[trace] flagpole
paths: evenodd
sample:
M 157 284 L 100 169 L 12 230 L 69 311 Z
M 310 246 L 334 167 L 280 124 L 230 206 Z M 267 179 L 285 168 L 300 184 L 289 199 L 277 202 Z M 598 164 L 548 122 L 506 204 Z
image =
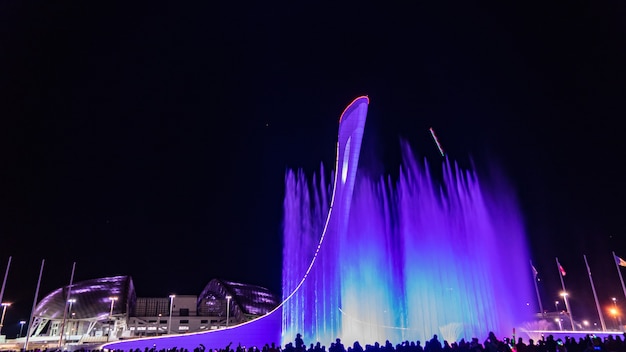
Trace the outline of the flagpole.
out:
M 604 319 L 596 292 L 589 265 L 587 260 L 586 255 L 583 255 L 587 269 L 595 301 L 598 313 L 602 328 L 602 331 L 606 331 L 606 327 Z
M 540 311 L 541 316 L 545 318 L 545 314 L 542 305 L 538 288 L 538 284 L 537 283 L 538 279 L 537 275 L 538 276 L 537 272 L 534 267 L 532 263 L 532 260 L 530 260 L 531 269 L 533 270 L 534 283 L 537 297 Z
M 4 302 L 3 301 L 3 296 L 5 289 L 7 279 L 11 262 L 12 257 L 10 255 L 8 261 L 8 262 L 5 273 L 2 286 L 0 292 L 0 303 Z
M 31 332 L 33 321 L 33 316 L 36 308 L 40 285 L 44 266 L 45 260 L 42 260 L 39 277 L 36 290 L 30 317 L 29 320 L 28 328 L 27 329 L 27 333 L 24 345 L 24 351 L 28 351 L 28 344 Z
M 613 253 L 612 251 L 614 261 L 616 266 L 621 283 L 622 287 L 625 297 L 626 299 L 626 286 L 624 285 L 624 281 L 622 276 L 621 271 L 618 264 L 617 257 L 613 250 Z
M 565 302 L 567 312 L 569 316 L 572 329 L 572 331 L 575 331 L 575 327 L 572 313 L 569 304 L 567 297 L 567 292 L 564 283 L 562 268 L 558 260 L 558 257 L 556 257 L 557 268 L 559 273 L 560 279 L 562 285 L 564 302 Z

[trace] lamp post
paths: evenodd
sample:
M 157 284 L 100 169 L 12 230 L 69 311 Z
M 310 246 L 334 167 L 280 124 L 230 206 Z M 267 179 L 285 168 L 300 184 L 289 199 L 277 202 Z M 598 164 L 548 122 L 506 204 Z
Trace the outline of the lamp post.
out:
M 230 305 L 230 301 L 232 297 L 229 295 L 228 295 L 225 297 L 227 301 L 227 316 L 226 325 L 228 328 L 229 324 L 229 319 Z
M 76 299 L 69 299 L 68 301 L 69 305 L 69 309 L 68 313 L 69 311 L 70 316 L 72 315 L 72 311 L 73 303 L 77 302 L 76 301 Z
M 109 318 L 110 321 L 112 319 L 114 306 L 115 302 L 118 298 L 116 297 L 109 297 L 109 298 L 111 302 Z
M 561 320 L 560 318 L 556 318 L 555 321 L 558 323 L 560 331 L 562 331 L 563 330 Z
M 2 315 L 0 319 L 0 336 L 1 334 L 1 333 L 5 316 L 6 310 L 11 304 L 12 303 L 1 303 L 1 305 L 3 308 Z
M 72 309 L 73 305 L 76 301 L 76 299 L 70 299 L 68 300 L 69 306 L 69 311 L 68 311 L 70 318 L 70 326 L 74 327 L 73 326 L 73 322 L 72 321 L 74 314 L 73 312 L 72 314 Z M 72 329 L 70 329 L 69 334 L 70 335 L 72 335 Z
M 617 318 L 618 330 L 621 330 L 622 323 L 621 322 L 621 317 L 619 314 L 619 310 L 616 303 L 617 299 L 614 297 L 610 298 L 612 299 L 615 311 L 616 316 Z
M 558 309 L 559 301 L 555 301 L 555 309 L 558 315 L 559 310 Z
M 24 325 L 25 325 L 26 321 L 22 320 L 23 321 L 19 321 L 20 327 L 20 331 L 18 337 L 19 338 L 21 337 Z
M 170 301 L 168 325 L 168 334 L 171 334 L 171 324 L 173 308 L 173 301 L 176 295 L 172 294 L 170 296 L 169 294 Z
M 108 333 L 107 341 L 109 341 L 114 329 L 111 329 L 111 325 L 110 322 L 112 319 L 113 315 L 113 311 L 115 302 L 118 298 L 119 297 L 109 297 L 109 298 L 111 302 L 109 318 L 109 335 Z
M 575 327 L 573 318 L 570 307 L 569 308 L 569 303 L 567 298 L 568 296 L 567 292 L 563 291 L 561 294 L 562 298 L 563 297 L 566 308 L 566 311 L 568 316 L 570 320 L 572 331 L 575 331 Z
M 617 309 L 613 308 L 611 308 L 610 311 L 611 315 L 613 315 L 615 321 L 616 327 L 617 325 Z

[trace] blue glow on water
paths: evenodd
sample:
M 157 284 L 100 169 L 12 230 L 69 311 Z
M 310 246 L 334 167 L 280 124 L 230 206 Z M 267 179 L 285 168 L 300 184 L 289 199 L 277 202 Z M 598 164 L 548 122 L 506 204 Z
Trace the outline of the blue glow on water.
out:
M 482 340 L 491 331 L 502 337 L 511 335 L 516 326 L 520 332 L 523 323 L 531 320 L 535 311 L 528 253 L 522 219 L 511 191 L 502 185 L 502 180 L 480 180 L 474 171 L 462 169 L 447 159 L 441 165 L 442 177 L 434 178 L 426 162 L 420 164 L 412 154 L 409 145 L 404 145 L 402 170 L 397 180 L 386 178 L 374 180 L 358 174 L 350 208 L 347 230 L 327 233 L 315 265 L 300 290 L 285 306 L 283 313 L 283 337 L 289 342 L 296 333 L 302 333 L 306 341 L 329 344 L 338 337 L 347 342 L 358 341 L 365 343 L 428 340 L 435 334 L 450 342 L 477 337 Z M 330 185 L 318 175 L 311 183 L 303 173 L 291 171 L 287 173 L 285 202 L 283 292 L 292 292 L 293 287 L 301 278 L 314 253 L 323 230 L 329 208 Z

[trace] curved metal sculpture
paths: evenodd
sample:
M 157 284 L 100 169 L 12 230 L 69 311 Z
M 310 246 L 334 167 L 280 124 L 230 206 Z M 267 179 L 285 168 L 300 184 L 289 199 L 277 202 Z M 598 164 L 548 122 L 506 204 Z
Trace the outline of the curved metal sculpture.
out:
M 369 99 L 364 95 L 353 100 L 345 109 L 340 118 L 333 192 L 330 208 L 323 231 L 314 256 L 300 282 L 291 293 L 283 301 L 280 305 L 266 315 L 239 325 L 222 329 L 199 333 L 181 334 L 118 341 L 105 344 L 101 348 L 112 350 L 131 350 L 138 349 L 142 350 L 146 347 L 155 347 L 159 349 L 167 349 L 174 348 L 191 350 L 203 346 L 207 349 L 223 348 L 231 344 L 249 347 L 254 346 L 261 348 L 266 344 L 273 344 L 280 345 L 283 338 L 282 323 L 284 315 L 285 303 L 291 299 L 303 285 L 314 265 L 326 237 L 334 236 L 341 232 L 346 230 L 356 176 Z M 302 314 L 302 312 L 287 312 L 287 314 Z M 337 306 L 330 308 L 336 310 L 341 307 Z

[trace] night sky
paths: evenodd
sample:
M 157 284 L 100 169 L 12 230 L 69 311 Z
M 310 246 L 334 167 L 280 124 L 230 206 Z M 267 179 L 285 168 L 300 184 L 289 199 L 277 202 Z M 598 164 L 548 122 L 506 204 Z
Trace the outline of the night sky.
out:
M 7 311 L 4 331 L 14 335 L 30 314 L 41 263 L 46 259 L 39 298 L 70 281 L 72 263 L 76 262 L 75 281 L 115 275 L 131 275 L 139 297 L 165 297 L 172 293 L 197 295 L 213 277 L 260 285 L 280 294 L 284 179 L 286 170 L 302 168 L 309 174 L 334 165 L 338 119 L 345 106 L 358 96 L 369 95 L 370 103 L 362 156 L 380 158 L 383 172 L 397 175 L 400 139 L 407 140 L 418 154 L 437 166 L 442 161 L 428 130 L 433 127 L 449 157 L 464 166 L 494 164 L 500 167 L 517 194 L 525 223 L 532 260 L 538 270 L 544 309 L 551 310 L 561 287 L 555 261 L 556 256 L 568 273 L 565 278 L 574 317 L 594 319 L 595 306 L 582 254 L 587 254 L 600 302 L 607 305 L 611 296 L 626 304 L 611 252 L 626 258 L 626 145 L 622 118 L 626 117 L 626 5 L 619 1 L 591 2 L 432 2 L 386 5 L 363 2 L 343 5 L 303 2 L 44 2 L 1 1 L 0 8 L 0 271 L 2 278 L 10 255 L 12 259 L 3 301 L 14 303 Z M 527 276 L 505 278 L 532 280 L 530 269 Z

